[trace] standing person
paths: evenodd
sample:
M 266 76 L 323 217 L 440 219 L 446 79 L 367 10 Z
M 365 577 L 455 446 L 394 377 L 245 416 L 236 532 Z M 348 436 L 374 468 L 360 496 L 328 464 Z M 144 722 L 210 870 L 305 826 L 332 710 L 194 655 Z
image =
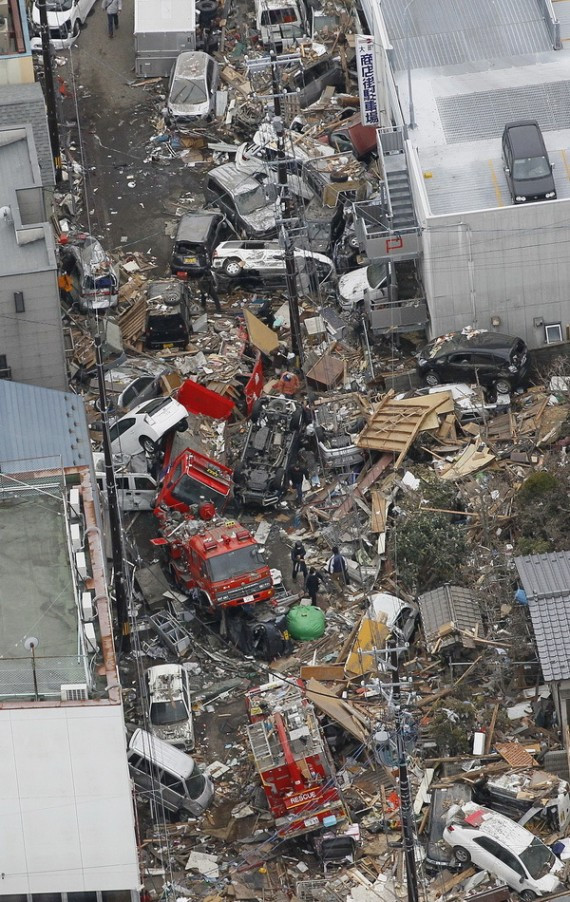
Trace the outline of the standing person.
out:
M 201 278 L 199 285 L 201 306 L 204 310 L 206 309 L 208 297 L 210 297 L 214 304 L 216 312 L 221 313 L 222 311 L 216 283 L 215 279 L 212 273 L 208 273 Z
M 306 577 L 305 588 L 306 592 L 310 598 L 313 606 L 317 606 L 317 595 L 320 584 L 323 582 L 323 576 L 313 567 L 311 567 L 307 576 Z
M 303 479 L 308 477 L 308 471 L 298 463 L 294 463 L 289 469 L 288 476 L 290 482 L 297 494 L 297 503 L 302 506 L 303 498 Z
M 122 10 L 122 0 L 102 0 L 102 8 L 107 12 L 108 28 L 109 39 L 114 37 L 114 30 L 119 30 L 119 14 Z
M 305 560 L 306 551 L 303 545 L 300 541 L 296 541 L 291 552 L 291 558 L 293 566 L 292 575 L 293 580 L 296 580 L 299 571 L 303 574 L 303 578 L 306 578 L 307 574 L 307 566 Z
M 64 271 L 58 277 L 58 284 L 60 295 L 62 301 L 71 305 L 73 304 L 73 298 L 72 294 L 73 284 L 70 274 Z
M 339 551 L 339 547 L 335 546 L 332 549 L 332 554 L 327 564 L 327 571 L 338 584 L 343 583 L 347 586 L 349 582 L 348 575 L 348 569 L 346 559 Z

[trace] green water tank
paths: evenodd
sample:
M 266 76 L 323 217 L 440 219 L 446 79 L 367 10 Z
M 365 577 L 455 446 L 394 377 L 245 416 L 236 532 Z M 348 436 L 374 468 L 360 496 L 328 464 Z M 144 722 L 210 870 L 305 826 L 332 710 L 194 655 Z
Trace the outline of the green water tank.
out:
M 296 605 L 290 609 L 287 618 L 287 627 L 292 638 L 296 640 L 308 640 L 320 638 L 324 634 L 326 622 L 325 614 L 321 609 L 315 606 Z

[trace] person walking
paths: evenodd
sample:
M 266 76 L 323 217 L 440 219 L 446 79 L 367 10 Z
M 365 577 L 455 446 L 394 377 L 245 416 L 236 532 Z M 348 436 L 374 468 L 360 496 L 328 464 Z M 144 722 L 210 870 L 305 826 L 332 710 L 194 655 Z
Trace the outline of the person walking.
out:
M 122 10 L 122 0 L 102 0 L 102 8 L 107 12 L 108 30 L 109 39 L 114 37 L 114 30 L 119 30 L 119 14 Z
M 347 586 L 349 582 L 348 573 L 348 569 L 346 559 L 339 551 L 339 547 L 335 546 L 332 549 L 332 554 L 327 564 L 327 571 L 338 584 L 343 583 Z
M 306 575 L 305 590 L 310 599 L 313 606 L 317 606 L 317 595 L 320 585 L 323 581 L 322 575 L 313 567 L 311 567 L 307 576 Z
M 296 541 L 291 552 L 291 557 L 293 566 L 292 577 L 295 582 L 300 571 L 305 579 L 307 576 L 307 566 L 305 560 L 306 551 L 303 545 L 300 541 Z
M 294 463 L 289 469 L 288 477 L 291 484 L 296 492 L 298 505 L 302 505 L 303 501 L 303 482 L 304 478 L 308 479 L 309 475 L 305 467 L 302 466 L 298 463 Z

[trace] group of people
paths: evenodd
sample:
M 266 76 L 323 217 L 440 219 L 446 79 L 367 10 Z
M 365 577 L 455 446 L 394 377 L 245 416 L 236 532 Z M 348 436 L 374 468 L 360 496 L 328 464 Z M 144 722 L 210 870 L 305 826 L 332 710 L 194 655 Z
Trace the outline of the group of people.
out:
M 304 579 L 304 589 L 307 595 L 311 600 L 312 605 L 317 606 L 317 597 L 320 586 L 324 581 L 324 574 L 313 566 L 308 568 L 305 560 L 306 551 L 302 541 L 295 541 L 291 551 L 291 558 L 293 566 L 292 577 L 295 582 L 300 572 Z M 332 554 L 326 565 L 326 571 L 338 585 L 348 585 L 349 581 L 347 560 L 340 552 L 336 545 L 332 550 Z

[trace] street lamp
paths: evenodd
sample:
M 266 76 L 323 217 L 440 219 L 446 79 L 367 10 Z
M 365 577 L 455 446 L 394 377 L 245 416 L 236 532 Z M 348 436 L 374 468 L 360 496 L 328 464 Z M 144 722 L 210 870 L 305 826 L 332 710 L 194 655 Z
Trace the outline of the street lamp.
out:
M 406 55 L 407 77 L 408 87 L 409 109 L 409 128 L 413 129 L 417 127 L 415 116 L 412 91 L 411 64 L 410 61 L 410 28 L 409 9 L 416 0 L 409 0 L 404 9 L 404 25 L 406 32 Z

